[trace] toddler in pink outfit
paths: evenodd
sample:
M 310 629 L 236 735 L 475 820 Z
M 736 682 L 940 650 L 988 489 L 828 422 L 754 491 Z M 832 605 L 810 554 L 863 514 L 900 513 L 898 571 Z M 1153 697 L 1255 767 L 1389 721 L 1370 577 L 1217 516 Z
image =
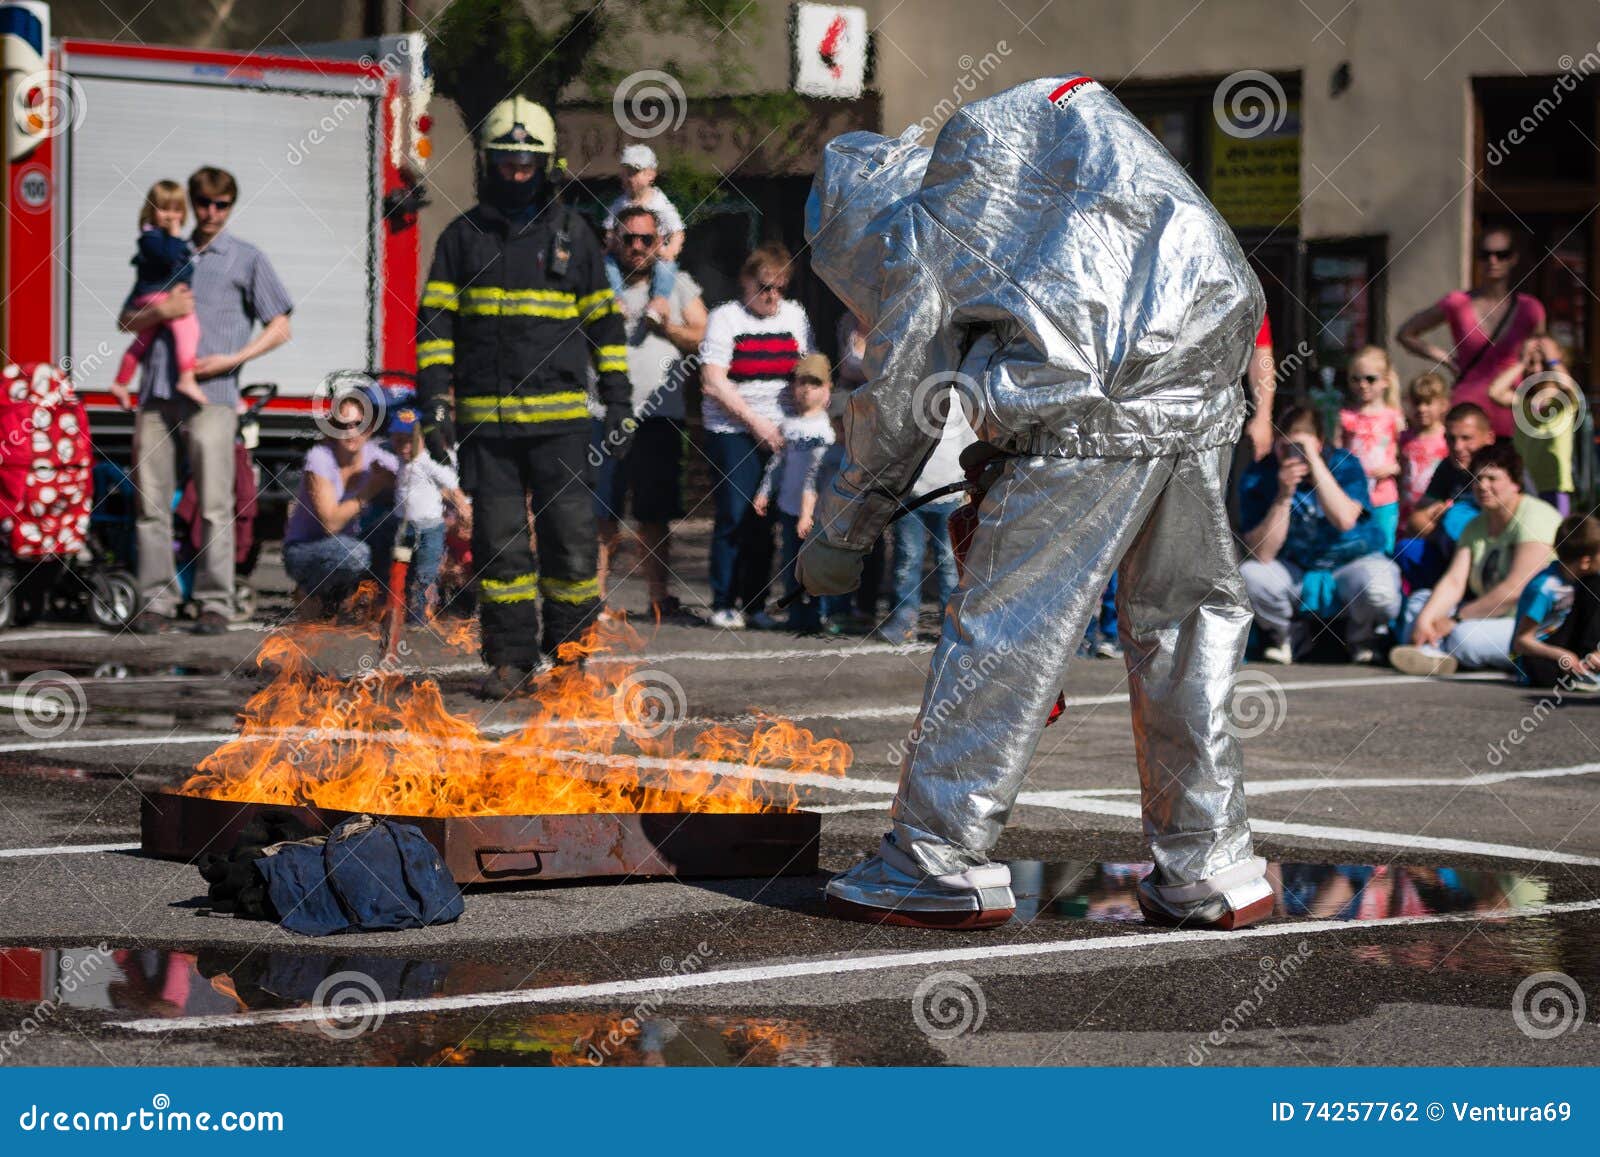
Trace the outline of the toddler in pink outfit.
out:
M 191 285 L 194 271 L 190 244 L 180 235 L 187 218 L 187 203 L 181 185 L 164 179 L 151 186 L 139 216 L 141 231 L 132 263 L 138 270 L 128 307 L 136 309 L 160 303 L 176 285 Z M 177 393 L 202 406 L 207 399 L 194 374 L 200 335 L 198 318 L 192 313 L 143 328 L 124 353 L 111 391 L 125 408 L 128 404 L 128 389 L 151 343 L 163 327 L 171 334 L 179 374 L 175 386 Z

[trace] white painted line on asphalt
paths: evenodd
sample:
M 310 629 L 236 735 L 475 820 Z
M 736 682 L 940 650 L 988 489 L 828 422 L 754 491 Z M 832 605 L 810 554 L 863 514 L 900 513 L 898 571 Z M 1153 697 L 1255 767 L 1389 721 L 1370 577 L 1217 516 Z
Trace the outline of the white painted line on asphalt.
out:
M 1494 912 L 1452 913 L 1395 917 L 1363 921 L 1291 920 L 1228 932 L 1177 930 L 1122 935 L 1111 934 L 1040 943 L 1008 944 L 863 956 L 801 960 L 790 963 L 674 974 L 605 983 L 577 984 L 376 1002 L 359 1008 L 363 1018 L 528 1005 L 566 1004 L 696 989 L 749 985 L 789 979 L 1083 953 L 1118 953 L 1196 943 L 1232 944 L 1241 940 L 1312 936 L 1333 932 L 1422 926 L 1550 916 L 1600 909 L 1600 899 L 1528 906 Z M 106 1026 L 150 1034 L 318 1021 L 328 1016 L 325 1008 L 307 1007 L 231 1014 L 110 1021 Z
M 1246 797 L 1306 790 L 1361 788 L 1401 788 L 1438 786 L 1455 787 L 1478 787 L 1513 781 L 1573 777 L 1600 773 L 1600 762 L 1572 766 L 1515 771 L 1491 772 L 1454 777 L 1354 777 L 1294 778 L 1246 782 Z
M 0 632 L 0 643 L 11 643 L 65 639 L 92 638 L 109 638 L 107 631 L 91 629 L 45 629 L 36 631 L 28 630 L 17 630 Z
M 56 740 L 45 740 L 0 744 L 0 753 L 39 751 L 65 751 L 98 748 L 149 746 L 163 746 L 176 744 L 221 743 L 238 738 L 238 733 L 197 733 L 186 735 L 156 735 L 60 741 Z
M 7 849 L 0 850 L 0 858 L 17 858 L 52 855 L 126 851 L 137 849 L 142 845 L 135 843 L 114 843 Z
M 654 654 L 643 652 L 627 655 L 599 655 L 587 660 L 592 664 L 630 663 L 646 667 L 654 663 L 673 662 L 766 661 L 792 659 L 832 658 L 836 660 L 865 655 L 894 655 L 931 654 L 934 648 L 931 644 L 897 644 L 876 642 L 829 647 L 729 651 L 717 652 L 701 650 L 682 652 L 666 652 Z
M 1453 852 L 1499 858 L 1600 867 L 1600 858 L 1527 847 L 1421 835 L 1287 822 L 1251 817 L 1250 826 L 1254 833 L 1295 837 L 1316 841 L 1391 846 L 1406 849 Z M 1140 805 L 1135 801 L 1087 798 L 1068 792 L 1037 791 L 1021 793 L 1017 803 L 1082 813 L 1136 819 L 1142 816 Z
M 1445 682 L 1509 682 L 1500 672 L 1474 672 L 1442 680 L 1436 678 L 1399 675 L 1379 675 L 1340 679 L 1303 680 L 1298 682 L 1278 681 L 1284 693 L 1344 688 L 1361 688 Z M 895 704 L 876 707 L 853 707 L 834 709 L 786 710 L 782 713 L 788 718 L 803 719 L 858 720 L 914 718 L 920 709 L 920 704 Z M 1065 701 L 1067 708 L 1123 704 L 1129 702 L 1129 693 L 1122 692 L 1090 696 L 1068 696 Z

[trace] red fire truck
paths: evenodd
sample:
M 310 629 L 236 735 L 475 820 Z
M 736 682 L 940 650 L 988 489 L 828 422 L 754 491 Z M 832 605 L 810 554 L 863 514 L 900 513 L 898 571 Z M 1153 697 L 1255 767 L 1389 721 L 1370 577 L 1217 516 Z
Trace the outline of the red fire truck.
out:
M 263 249 L 294 297 L 293 341 L 246 367 L 244 381 L 275 381 L 280 390 L 263 415 L 259 458 L 276 463 L 297 458 L 316 431 L 309 416 L 314 389 L 330 372 L 368 367 L 414 370 L 414 324 L 420 256 L 416 217 L 429 147 L 427 102 L 431 89 L 421 33 L 293 49 L 238 52 L 50 38 L 48 4 L 0 3 L 6 137 L 0 194 L 5 211 L 0 237 L 0 340 L 7 362 L 50 361 L 65 367 L 88 403 L 98 450 L 116 458 L 126 454 L 132 417 L 117 408 L 107 389 L 129 337 L 115 325 L 132 282 L 137 215 L 148 187 L 160 178 L 182 182 L 200 165 L 219 166 L 235 174 L 241 191 L 228 230 Z

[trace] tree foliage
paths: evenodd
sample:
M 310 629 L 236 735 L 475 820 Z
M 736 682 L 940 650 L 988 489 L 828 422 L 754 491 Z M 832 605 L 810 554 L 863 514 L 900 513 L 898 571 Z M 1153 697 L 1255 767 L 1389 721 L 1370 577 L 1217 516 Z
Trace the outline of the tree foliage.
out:
M 435 75 L 435 91 L 456 103 L 474 133 L 495 103 L 512 95 L 522 94 L 554 110 L 568 94 L 587 100 L 607 92 L 632 69 L 644 65 L 671 73 L 687 88 L 699 88 L 740 74 L 739 62 L 728 59 L 738 38 L 722 34 L 740 24 L 748 5 L 742 0 L 649 0 L 645 3 L 623 3 L 612 0 L 456 0 L 442 12 L 430 34 L 430 53 Z M 674 60 L 648 49 L 666 36 L 687 36 L 703 54 L 699 63 Z

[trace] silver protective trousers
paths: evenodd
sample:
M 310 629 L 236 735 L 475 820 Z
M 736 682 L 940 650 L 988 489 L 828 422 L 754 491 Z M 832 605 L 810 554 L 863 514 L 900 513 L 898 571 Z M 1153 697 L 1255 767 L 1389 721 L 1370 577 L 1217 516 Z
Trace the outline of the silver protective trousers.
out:
M 987 863 L 1012 809 L 1071 660 L 1112 573 L 1118 574 L 1119 630 L 1126 658 L 1146 835 L 1163 884 L 1193 884 L 1251 857 L 1238 742 L 1227 726 L 1228 701 L 1252 621 L 1224 503 L 1230 447 L 1155 458 L 1014 457 L 984 500 L 959 590 L 949 605 L 892 812 L 894 842 L 931 875 L 956 874 Z

